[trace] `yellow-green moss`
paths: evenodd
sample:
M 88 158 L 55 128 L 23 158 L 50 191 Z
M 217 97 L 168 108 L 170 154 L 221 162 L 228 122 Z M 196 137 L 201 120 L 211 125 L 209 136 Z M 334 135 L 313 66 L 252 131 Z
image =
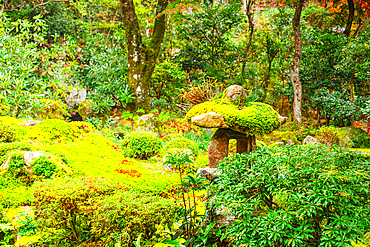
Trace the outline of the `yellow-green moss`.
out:
M 194 106 L 186 115 L 186 119 L 189 121 L 192 117 L 210 112 L 214 112 L 222 115 L 226 123 L 230 126 L 238 126 L 243 129 L 249 129 L 247 134 L 252 135 L 258 134 L 261 135 L 267 134 L 280 127 L 280 123 L 278 119 L 278 113 L 270 106 L 264 103 L 252 102 L 247 103 L 245 106 L 239 107 L 231 103 L 228 99 L 223 98 L 212 101 L 202 103 Z

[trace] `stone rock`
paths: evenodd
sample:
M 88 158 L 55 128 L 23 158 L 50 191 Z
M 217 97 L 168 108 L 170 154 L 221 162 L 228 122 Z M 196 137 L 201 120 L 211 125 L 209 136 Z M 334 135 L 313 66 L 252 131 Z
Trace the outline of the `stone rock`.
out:
M 241 105 L 245 103 L 247 99 L 247 95 L 243 87 L 238 85 L 233 85 L 229 87 L 228 87 L 225 93 L 226 98 L 227 98 L 232 102 L 237 105 Z
M 288 119 L 288 117 L 284 117 L 279 114 L 278 115 L 278 120 L 280 121 L 280 125 L 283 125 L 285 122 L 286 124 L 286 122 Z
M 229 214 L 227 209 L 216 209 L 213 213 L 211 220 L 211 221 L 217 223 L 215 224 L 226 225 L 232 225 L 237 218 L 236 217 L 236 216 Z
M 138 118 L 136 124 L 136 131 L 139 132 L 152 131 L 153 133 L 156 127 L 155 124 L 155 115 L 153 114 L 147 114 Z
M 77 106 L 83 102 L 84 100 L 85 102 L 87 92 L 86 89 L 72 88 L 70 93 L 69 96 L 66 97 L 65 100 L 68 106 L 71 107 Z
M 22 123 L 19 124 L 22 126 L 33 126 L 41 122 L 42 121 L 29 120 L 27 121 L 26 121 Z
M 305 145 L 311 145 L 320 144 L 319 140 L 318 140 L 315 138 L 309 135 L 308 136 L 307 135 L 305 139 L 304 139 L 302 144 Z
M 286 143 L 284 144 L 287 145 L 295 145 L 295 142 L 291 139 L 287 139 Z
M 196 173 L 201 175 L 199 176 L 207 179 L 211 181 L 213 181 L 218 178 L 219 174 L 220 173 L 216 172 L 217 168 L 204 167 L 206 168 L 199 168 Z
M 280 146 L 285 146 L 285 142 L 281 141 L 280 142 L 276 142 L 271 145 L 273 146 L 277 146 L 282 147 Z
M 224 118 L 221 115 L 214 112 L 210 112 L 205 114 L 204 114 L 193 117 L 191 120 L 192 123 L 198 126 L 206 128 L 229 128 L 229 127 L 225 122 Z

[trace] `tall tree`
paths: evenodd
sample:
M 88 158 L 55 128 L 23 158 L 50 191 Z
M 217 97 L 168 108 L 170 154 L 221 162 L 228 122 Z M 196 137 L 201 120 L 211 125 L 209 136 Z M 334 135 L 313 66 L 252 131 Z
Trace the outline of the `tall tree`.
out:
M 302 8 L 305 0 L 297 0 L 297 3 L 294 16 L 292 21 L 294 34 L 294 43 L 295 51 L 293 59 L 292 70 L 291 68 L 290 75 L 292 84 L 294 92 L 294 96 L 293 109 L 294 118 L 298 123 L 302 123 L 302 85 L 300 81 L 299 74 L 299 70 L 302 52 L 302 39 L 300 27 L 300 23 Z
M 166 16 L 164 12 L 168 5 L 168 1 L 164 0 L 157 0 L 156 15 L 152 37 L 147 46 L 142 42 L 142 35 L 138 18 L 135 11 L 135 6 L 133 0 L 120 0 L 121 13 L 122 13 L 126 44 L 127 48 L 128 70 L 127 80 L 130 87 L 131 92 L 136 97 L 134 101 L 128 105 L 129 109 L 133 111 L 139 108 L 144 109 L 147 113 L 150 109 L 150 104 L 149 92 L 150 82 L 159 54 L 164 38 L 166 27 Z

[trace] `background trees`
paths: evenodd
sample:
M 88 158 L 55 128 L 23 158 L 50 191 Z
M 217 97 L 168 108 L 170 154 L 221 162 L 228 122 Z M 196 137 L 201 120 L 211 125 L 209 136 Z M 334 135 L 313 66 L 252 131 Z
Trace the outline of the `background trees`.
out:
M 273 105 L 283 114 L 294 116 L 293 103 L 300 82 L 302 86 L 302 118 L 313 117 L 340 125 L 350 125 L 349 118 L 359 119 L 364 117 L 361 110 L 368 97 L 369 78 L 368 74 L 369 54 L 369 4 L 363 0 L 354 0 L 354 9 L 346 0 L 336 1 L 289 1 L 277 0 L 233 2 L 226 4 L 185 0 L 167 2 L 163 0 L 153 1 L 146 0 L 96 1 L 85 0 L 71 1 L 25 1 L 1 1 L 3 35 L 7 34 L 14 38 L 22 33 L 16 27 L 18 22 L 44 23 L 36 32 L 42 39 L 23 39 L 31 45 L 26 47 L 41 55 L 32 63 L 33 67 L 27 75 L 26 82 L 45 82 L 52 79 L 59 90 L 66 92 L 72 87 L 84 87 L 88 89 L 88 98 L 92 99 L 95 110 L 99 112 L 115 109 L 135 111 L 140 108 L 147 112 L 159 105 L 182 111 L 175 106 L 181 103 L 180 89 L 203 85 L 205 77 L 224 85 L 235 84 L 244 86 L 249 92 L 250 100 L 263 101 Z M 302 8 L 300 23 L 302 56 L 299 43 L 297 2 Z M 22 60 L 21 54 L 13 53 L 11 61 Z M 17 31 L 5 32 L 4 26 L 12 26 Z M 329 106 L 343 109 L 333 113 Z M 11 95 L 5 89 L 0 92 L 3 96 Z M 66 94 L 60 93 L 56 98 L 63 100 Z M 343 100 L 344 105 L 333 98 Z M 300 120 L 297 110 L 295 119 Z M 294 20 L 296 33 L 292 28 Z

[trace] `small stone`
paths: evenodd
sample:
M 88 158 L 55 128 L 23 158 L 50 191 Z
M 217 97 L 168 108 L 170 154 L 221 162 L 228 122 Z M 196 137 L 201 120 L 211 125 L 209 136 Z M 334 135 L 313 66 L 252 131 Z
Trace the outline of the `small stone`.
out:
M 213 181 L 218 178 L 218 175 L 220 175 L 216 172 L 217 168 L 216 168 L 204 167 L 206 168 L 201 168 L 197 170 L 197 174 L 200 174 L 200 178 L 201 177 L 205 178 L 211 181 Z
M 286 122 L 288 119 L 288 117 L 284 117 L 279 114 L 278 115 L 278 120 L 280 121 L 280 125 L 283 125 L 285 122 L 286 124 Z
M 33 126 L 41 122 L 42 121 L 29 120 L 25 122 L 20 124 L 22 126 Z
M 320 144 L 319 140 L 318 140 L 315 138 L 309 135 L 303 140 L 303 145 L 313 145 Z
M 206 128 L 229 128 L 229 126 L 225 123 L 224 119 L 221 115 L 214 112 L 210 112 L 205 114 L 204 114 L 193 117 L 191 120 L 192 123 L 198 126 Z

